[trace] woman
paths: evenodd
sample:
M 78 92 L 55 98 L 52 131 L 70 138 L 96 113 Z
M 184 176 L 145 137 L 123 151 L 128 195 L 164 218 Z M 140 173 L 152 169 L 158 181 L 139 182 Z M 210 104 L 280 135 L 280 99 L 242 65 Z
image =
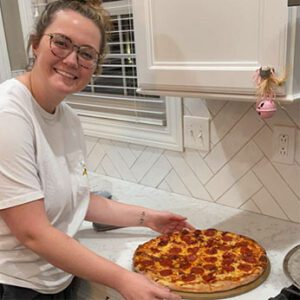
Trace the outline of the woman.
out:
M 36 32 L 30 36 L 29 44 L 35 59 L 31 70 L 16 78 L 8 80 L 0 85 L 0 273 L 0 299 L 76 299 L 74 292 L 74 275 L 97 283 L 101 283 L 115 289 L 127 300 L 180 299 L 178 295 L 173 294 L 169 290 L 150 281 L 141 275 L 127 270 L 93 253 L 73 239 L 83 220 L 120 226 L 145 226 L 162 233 L 187 227 L 192 228 L 182 216 L 131 205 L 127 205 L 105 199 L 89 193 L 85 164 L 84 139 L 78 118 L 66 104 L 62 102 L 67 95 L 82 90 L 89 81 L 104 54 L 106 46 L 106 14 L 97 1 L 63 1 L 59 0 L 47 5 L 36 26 Z

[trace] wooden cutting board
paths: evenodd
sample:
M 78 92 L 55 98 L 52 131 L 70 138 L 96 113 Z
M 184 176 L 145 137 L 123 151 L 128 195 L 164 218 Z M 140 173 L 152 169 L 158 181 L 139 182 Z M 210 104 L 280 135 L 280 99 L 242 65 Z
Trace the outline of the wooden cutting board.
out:
M 222 292 L 210 293 L 199 293 L 181 292 L 173 291 L 183 297 L 183 299 L 190 300 L 203 300 L 222 299 L 227 298 L 243 294 L 257 287 L 263 283 L 267 278 L 269 275 L 271 268 L 269 260 L 268 261 L 267 267 L 265 270 L 259 278 L 252 282 L 243 286 L 226 291 Z

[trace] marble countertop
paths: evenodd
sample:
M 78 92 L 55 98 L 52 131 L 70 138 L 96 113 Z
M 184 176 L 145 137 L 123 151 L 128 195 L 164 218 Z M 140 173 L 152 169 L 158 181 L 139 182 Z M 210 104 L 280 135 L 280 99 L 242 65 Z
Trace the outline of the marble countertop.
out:
M 171 211 L 188 217 L 188 221 L 198 228 L 203 229 L 212 227 L 225 231 L 231 231 L 251 237 L 261 244 L 266 249 L 271 265 L 271 271 L 269 277 L 258 287 L 244 294 L 229 298 L 235 300 L 251 300 L 255 299 L 266 300 L 270 297 L 276 296 L 282 288 L 289 286 L 291 282 L 285 275 L 282 267 L 283 259 L 290 249 L 300 243 L 300 224 L 274 218 L 233 208 L 223 206 L 210 202 L 179 195 L 136 184 L 114 179 L 94 175 L 90 179 L 92 191 L 105 190 L 111 192 L 116 200 L 123 202 L 141 205 L 152 208 Z M 105 257 L 128 269 L 132 269 L 131 262 L 132 256 L 134 251 L 138 245 L 147 241 L 158 234 L 146 228 L 125 228 L 104 232 L 95 232 L 92 228 L 91 223 L 84 222 L 81 229 L 78 234 L 79 241 L 100 255 Z

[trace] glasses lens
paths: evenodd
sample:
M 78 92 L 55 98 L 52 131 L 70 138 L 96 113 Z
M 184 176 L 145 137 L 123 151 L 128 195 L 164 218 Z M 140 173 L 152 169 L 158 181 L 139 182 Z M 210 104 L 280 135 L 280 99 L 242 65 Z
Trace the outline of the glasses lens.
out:
M 89 46 L 78 46 L 74 46 L 71 40 L 67 37 L 63 35 L 59 34 L 53 34 L 49 36 L 51 37 L 50 41 L 50 45 L 52 53 L 58 57 L 63 58 L 67 57 L 73 50 L 74 48 L 75 47 L 77 51 L 78 59 L 80 65 L 86 68 L 92 68 L 97 64 L 98 58 L 98 52 L 93 48 Z
M 58 56 L 59 57 L 63 58 L 70 54 L 73 50 L 73 45 L 71 41 L 66 37 L 62 35 L 56 34 L 54 35 L 52 35 L 51 42 L 51 48 L 54 54 Z
M 98 54 L 96 50 L 94 48 L 86 46 L 81 46 L 78 51 L 78 56 L 80 64 L 88 68 L 94 67 L 97 62 L 98 58 Z

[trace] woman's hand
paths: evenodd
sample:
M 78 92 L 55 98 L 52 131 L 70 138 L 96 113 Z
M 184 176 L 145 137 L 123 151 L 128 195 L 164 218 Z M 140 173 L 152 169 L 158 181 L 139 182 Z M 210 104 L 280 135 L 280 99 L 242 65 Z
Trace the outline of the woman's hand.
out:
M 144 276 L 137 273 L 132 272 L 124 278 L 124 280 L 119 286 L 118 290 L 124 298 L 126 300 L 178 300 L 182 299 L 180 296 L 173 293 L 167 288 L 153 282 Z
M 195 228 L 185 220 L 188 218 L 173 213 L 160 211 L 154 211 L 149 214 L 146 213 L 145 218 L 145 225 L 153 230 L 163 234 L 175 231 L 179 231 L 185 228 L 191 229 Z

